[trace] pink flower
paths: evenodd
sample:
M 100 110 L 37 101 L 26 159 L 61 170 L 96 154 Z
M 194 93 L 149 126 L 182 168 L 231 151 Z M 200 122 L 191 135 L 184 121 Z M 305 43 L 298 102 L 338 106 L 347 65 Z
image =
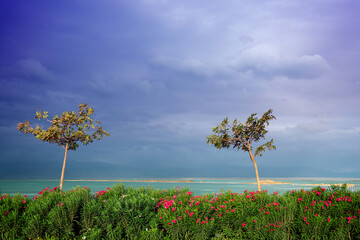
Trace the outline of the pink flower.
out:
M 182 201 L 179 201 L 179 204 L 182 204 Z
M 25 199 L 27 196 L 28 195 L 24 195 Z
M 194 213 L 195 212 L 191 212 L 190 214 L 189 212 L 189 217 L 191 217 Z
M 242 227 L 245 227 L 247 224 L 246 223 L 242 223 Z
M 298 202 L 301 202 L 303 199 L 304 198 L 298 198 Z
M 10 211 L 5 211 L 4 213 L 6 216 L 9 212 Z
M 174 206 L 171 211 L 172 212 L 174 212 L 176 209 Z
M 188 195 L 191 195 L 192 193 L 193 192 L 188 192 Z
M 257 222 L 254 218 L 253 222 L 256 223 Z
M 205 221 L 202 221 L 201 224 L 205 224 Z
M 22 203 L 25 204 L 26 202 L 26 200 L 23 200 Z
M 171 221 L 174 223 L 176 223 L 176 220 L 174 219 Z
M 168 225 L 171 225 L 171 222 L 169 222 Z
M 198 223 L 200 220 L 201 219 L 197 219 L 196 223 Z
M 328 217 L 327 222 L 330 222 L 330 218 L 329 219 Z

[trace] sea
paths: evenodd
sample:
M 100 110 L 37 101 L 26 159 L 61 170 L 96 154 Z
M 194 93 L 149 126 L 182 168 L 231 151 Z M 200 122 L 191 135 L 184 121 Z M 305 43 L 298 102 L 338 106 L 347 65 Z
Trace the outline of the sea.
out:
M 64 191 L 79 187 L 89 187 L 92 193 L 103 190 L 118 184 L 122 184 L 126 187 L 140 188 L 149 186 L 155 189 L 165 190 L 177 187 L 187 188 L 196 195 L 201 195 L 219 193 L 229 191 L 240 193 L 246 190 L 253 191 L 257 191 L 256 179 L 252 178 L 185 178 L 179 179 L 155 179 L 162 182 L 146 182 L 146 179 L 126 180 L 127 181 L 115 180 L 64 180 L 64 184 L 63 189 Z M 276 192 L 280 194 L 293 190 L 309 190 L 318 185 L 328 189 L 331 184 L 347 184 L 350 191 L 360 191 L 360 178 L 267 178 L 262 180 L 271 180 L 277 182 L 284 182 L 281 184 L 261 184 L 262 190 L 267 190 L 269 194 Z M 21 195 L 27 195 L 28 198 L 32 198 L 37 195 L 40 191 L 47 187 L 52 188 L 59 186 L 59 180 L 0 180 L 0 194 L 16 195 L 18 193 Z M 184 181 L 192 181 L 190 182 L 182 182 Z

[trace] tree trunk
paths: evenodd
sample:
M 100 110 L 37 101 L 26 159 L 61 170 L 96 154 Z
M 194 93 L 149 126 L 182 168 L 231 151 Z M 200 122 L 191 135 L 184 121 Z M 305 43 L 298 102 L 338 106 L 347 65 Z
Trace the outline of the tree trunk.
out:
M 68 148 L 68 142 L 65 147 L 65 153 L 64 158 L 62 171 L 61 175 L 60 184 L 60 189 L 62 192 L 63 186 L 63 182 L 65 169 L 67 156 Z
M 252 153 L 250 149 L 249 151 L 249 154 L 252 162 L 253 162 L 255 169 L 256 174 L 257 182 L 258 191 L 261 191 L 261 187 L 259 177 L 257 165 Z

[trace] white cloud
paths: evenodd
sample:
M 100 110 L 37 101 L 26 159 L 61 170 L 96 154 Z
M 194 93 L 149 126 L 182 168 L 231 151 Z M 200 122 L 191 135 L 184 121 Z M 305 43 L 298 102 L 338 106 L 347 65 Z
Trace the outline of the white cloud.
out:
M 52 81 L 54 78 L 53 73 L 49 70 L 38 60 L 31 58 L 25 58 L 27 59 L 22 59 L 16 62 L 13 66 L 1 69 L 0 70 L 0 76 L 4 79 L 30 79 L 36 81 Z
M 53 79 L 53 74 L 39 61 L 35 59 L 29 58 L 27 59 L 23 59 L 17 62 L 16 65 L 19 71 L 21 71 L 24 76 L 28 77 L 39 78 L 45 80 L 49 80 Z
M 213 73 L 210 67 L 197 59 L 191 58 L 182 59 L 164 56 L 158 56 L 154 58 L 152 62 L 157 65 L 173 70 L 186 73 L 189 73 L 202 76 L 209 77 L 213 75 Z
M 293 79 L 310 79 L 319 77 L 331 69 L 325 59 L 321 56 L 316 54 L 314 55 L 303 55 L 299 56 L 281 55 L 277 49 L 269 45 L 257 45 L 257 46 L 247 49 L 240 54 L 240 55 L 230 62 L 233 67 L 239 71 L 250 71 L 256 74 L 271 76 L 284 76 Z

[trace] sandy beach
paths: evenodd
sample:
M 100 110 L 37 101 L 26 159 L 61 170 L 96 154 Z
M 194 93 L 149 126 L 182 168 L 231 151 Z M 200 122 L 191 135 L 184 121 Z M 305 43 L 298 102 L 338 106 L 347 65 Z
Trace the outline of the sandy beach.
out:
M 275 181 L 267 179 L 268 180 L 260 180 L 260 184 L 265 185 L 285 184 L 297 185 L 302 186 L 329 186 L 333 185 L 340 186 L 344 185 L 342 183 L 330 184 L 321 183 L 317 184 L 300 184 L 290 183 L 279 181 Z M 353 187 L 356 185 L 352 184 L 347 184 L 347 187 Z M 250 184 L 257 184 L 257 182 L 254 182 Z
M 288 183 L 280 181 L 275 181 L 267 179 L 268 180 L 260 180 L 260 184 L 264 185 L 277 184 L 290 184 L 292 183 Z M 257 184 L 257 182 L 253 182 L 255 183 L 250 183 L 253 184 Z
M 176 179 L 172 180 L 160 179 L 136 179 L 128 180 L 130 179 L 123 180 L 125 179 L 107 180 L 99 180 L 95 179 L 87 180 L 76 179 L 72 180 L 66 180 L 64 181 L 75 182 L 79 181 L 98 182 L 127 182 L 158 183 L 195 183 L 195 181 L 193 180 L 186 180 Z M 302 184 L 292 183 L 280 181 L 276 181 L 268 179 L 264 179 L 266 180 L 260 180 L 260 184 L 263 185 L 272 185 L 285 184 L 301 186 L 322 186 L 327 187 L 333 185 L 341 186 L 342 184 L 343 183 L 338 183 L 330 184 L 326 183 L 308 184 Z M 236 182 L 229 182 L 226 184 L 248 184 L 250 183 Z M 353 184 L 347 184 L 347 187 L 351 187 L 356 186 Z M 206 182 L 209 183 L 214 183 L 221 184 L 221 182 Z M 257 182 L 253 182 L 249 184 L 257 184 Z M 198 182 L 201 183 L 205 183 L 202 181 Z

